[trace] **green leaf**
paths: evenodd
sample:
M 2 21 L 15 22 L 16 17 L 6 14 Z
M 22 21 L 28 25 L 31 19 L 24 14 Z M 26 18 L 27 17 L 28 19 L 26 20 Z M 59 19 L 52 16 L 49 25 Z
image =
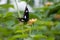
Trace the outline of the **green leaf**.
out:
M 18 38 L 27 38 L 29 36 L 27 34 L 23 34 L 21 35 L 15 35 L 8 39 L 9 40 L 16 40 Z
M 47 38 L 47 37 L 41 34 L 38 34 L 33 37 L 34 39 L 35 40 L 40 40 L 44 38 L 44 39 Z
M 55 40 L 55 38 L 53 37 L 48 37 L 48 39 L 46 40 Z
M 0 5 L 0 7 L 5 8 L 11 8 L 9 7 L 14 8 L 14 6 L 10 4 L 2 4 L 4 5 Z
M 8 17 L 6 18 L 13 16 L 15 14 L 11 12 L 6 12 L 8 13 L 4 14 L 4 17 Z
M 0 17 L 3 17 L 2 13 L 1 15 L 0 13 Z
M 18 33 L 27 32 L 31 30 L 32 29 L 24 29 L 22 30 L 18 30 L 14 33 Z

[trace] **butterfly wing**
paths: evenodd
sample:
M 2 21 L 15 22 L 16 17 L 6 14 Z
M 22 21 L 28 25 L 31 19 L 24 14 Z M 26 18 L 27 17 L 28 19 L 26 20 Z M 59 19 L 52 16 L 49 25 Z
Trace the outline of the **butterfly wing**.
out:
M 29 19 L 29 11 L 27 7 L 27 5 L 24 12 L 24 16 L 23 17 L 25 22 L 27 22 Z
M 27 22 L 29 19 L 29 11 L 27 7 L 27 5 L 24 12 L 23 18 L 19 18 L 18 17 L 19 21 L 23 22 Z
M 24 18 L 18 18 L 19 21 L 24 22 Z

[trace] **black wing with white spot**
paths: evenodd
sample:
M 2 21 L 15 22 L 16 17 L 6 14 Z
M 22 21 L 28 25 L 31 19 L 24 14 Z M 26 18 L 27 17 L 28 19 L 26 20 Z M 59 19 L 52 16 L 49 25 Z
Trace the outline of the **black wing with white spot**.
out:
M 18 17 L 19 21 L 23 22 L 27 22 L 29 19 L 29 11 L 27 7 L 27 5 L 24 12 L 23 18 L 19 18 Z
M 28 6 L 26 6 L 23 18 L 25 19 L 25 21 L 26 23 L 29 19 L 29 11 L 27 7 Z

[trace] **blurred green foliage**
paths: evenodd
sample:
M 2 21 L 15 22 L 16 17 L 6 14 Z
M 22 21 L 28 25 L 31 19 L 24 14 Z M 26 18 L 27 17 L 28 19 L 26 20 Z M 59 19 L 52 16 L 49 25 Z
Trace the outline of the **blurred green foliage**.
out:
M 33 24 L 32 25 L 28 25 L 28 24 L 22 24 L 21 22 L 19 22 L 17 18 L 18 18 L 18 16 L 17 13 L 14 13 L 14 12 L 9 12 L 5 10 L 10 7 L 14 8 L 13 5 L 10 5 L 10 4 L 4 4 L 4 5 L 0 5 L 1 8 L 0 8 L 0 40 L 60 40 L 60 36 L 59 35 L 60 35 L 60 21 L 56 21 L 54 22 L 52 20 L 53 17 L 47 17 L 47 13 L 49 13 L 50 12 L 50 9 L 51 9 L 55 7 L 54 5 L 53 6 L 51 6 L 51 8 L 49 6 L 45 6 L 41 8 L 35 8 L 34 10 L 36 11 L 34 13 L 30 13 L 30 19 L 33 19 L 36 18 L 38 20 Z M 49 12 L 46 11 L 49 10 Z M 23 12 L 21 12 L 21 15 Z M 2 10 L 2 9 L 4 9 Z M 60 6 L 60 5 L 59 6 Z M 53 10 L 52 10 L 53 11 Z M 58 11 L 59 11 L 59 10 Z M 60 13 L 60 12 L 59 12 Z

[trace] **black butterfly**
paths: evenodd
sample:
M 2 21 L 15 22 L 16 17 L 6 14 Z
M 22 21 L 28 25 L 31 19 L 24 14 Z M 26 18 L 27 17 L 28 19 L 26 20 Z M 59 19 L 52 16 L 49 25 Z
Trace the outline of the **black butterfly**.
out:
M 24 22 L 28 22 L 29 20 L 29 11 L 27 7 L 27 5 L 24 12 L 23 18 L 19 18 L 18 17 L 19 21 Z

